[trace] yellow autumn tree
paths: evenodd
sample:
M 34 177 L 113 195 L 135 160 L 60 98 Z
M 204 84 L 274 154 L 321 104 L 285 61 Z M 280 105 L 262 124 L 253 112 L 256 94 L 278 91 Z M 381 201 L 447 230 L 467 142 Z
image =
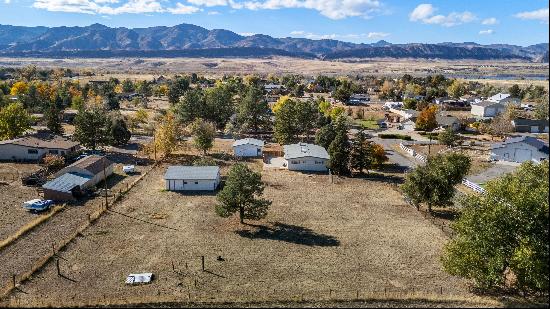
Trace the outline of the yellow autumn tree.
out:
M 421 111 L 416 121 L 416 129 L 418 130 L 427 131 L 431 131 L 437 128 L 438 124 L 436 120 L 437 106 L 433 105 L 426 107 L 425 109 Z
M 161 121 L 157 126 L 156 130 L 154 134 L 154 139 L 146 148 L 147 153 L 152 154 L 156 152 L 157 156 L 159 155 L 163 157 L 171 154 L 175 150 L 177 143 L 178 127 L 173 113 L 168 113 Z
M 26 82 L 22 81 L 15 82 L 12 86 L 10 90 L 10 94 L 16 96 L 16 95 L 25 94 L 28 90 L 28 85 Z

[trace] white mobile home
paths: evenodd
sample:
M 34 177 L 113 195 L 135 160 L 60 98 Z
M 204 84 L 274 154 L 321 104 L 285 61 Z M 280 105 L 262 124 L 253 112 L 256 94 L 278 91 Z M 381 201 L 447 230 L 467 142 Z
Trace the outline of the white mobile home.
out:
M 492 145 L 490 159 L 522 163 L 520 162 L 530 161 L 539 162 L 544 160 L 548 160 L 549 154 L 549 148 L 547 144 L 540 140 L 532 137 L 524 136 L 520 136 L 522 137 L 510 138 L 503 142 Z
M 234 155 L 237 157 L 257 157 L 262 155 L 262 149 L 264 145 L 264 142 L 260 140 L 251 138 L 246 138 L 244 139 L 236 140 L 233 144 Z
M 214 191 L 218 186 L 220 182 L 220 170 L 218 166 L 169 166 L 164 176 L 166 190 L 173 191 Z
M 286 145 L 283 147 L 284 151 L 284 158 L 287 162 L 287 166 L 288 170 L 307 171 L 326 171 L 329 158 L 327 151 L 323 147 L 313 144 L 300 143 L 296 144 Z

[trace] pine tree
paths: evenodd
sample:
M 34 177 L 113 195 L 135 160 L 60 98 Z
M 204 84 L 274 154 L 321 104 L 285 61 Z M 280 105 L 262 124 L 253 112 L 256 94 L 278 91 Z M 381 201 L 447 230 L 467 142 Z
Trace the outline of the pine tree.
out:
M 252 219 L 257 220 L 265 217 L 269 206 L 271 205 L 271 201 L 261 198 L 265 186 L 261 180 L 261 174 L 250 170 L 246 164 L 240 163 L 236 163 L 231 169 L 229 173 L 223 190 L 218 193 L 217 197 L 218 203 L 215 209 L 217 214 L 222 217 L 229 217 L 238 211 L 240 222 L 244 224 L 244 219 Z
M 362 175 L 364 170 L 367 170 L 367 175 L 369 170 L 373 164 L 373 155 L 374 149 L 372 143 L 367 140 L 367 136 L 363 129 L 356 134 L 356 135 L 352 143 L 350 157 L 350 168 L 357 171 Z
M 333 172 L 338 175 L 344 175 L 349 174 L 350 145 L 348 135 L 348 127 L 346 117 L 342 115 L 337 118 L 335 126 L 335 138 L 331 143 L 328 150 L 330 156 L 330 160 L 329 165 L 332 171 Z

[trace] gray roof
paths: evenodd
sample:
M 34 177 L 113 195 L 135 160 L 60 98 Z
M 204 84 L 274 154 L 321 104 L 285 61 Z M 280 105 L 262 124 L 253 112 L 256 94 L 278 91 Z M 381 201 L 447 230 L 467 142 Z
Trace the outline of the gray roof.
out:
M 533 137 L 527 136 L 522 136 L 518 137 L 515 137 L 506 139 L 504 142 L 500 143 L 496 143 L 491 146 L 492 149 L 505 147 L 506 145 L 521 142 L 525 143 L 534 147 L 538 150 L 546 154 L 549 154 L 549 148 L 547 144 L 541 140 L 538 139 Z
M 23 137 L 9 140 L 0 141 L 0 145 L 3 144 L 10 144 L 23 146 L 35 148 L 58 149 L 63 149 L 67 150 L 79 145 L 79 143 L 58 135 L 51 134 L 47 133 L 37 133 Z
M 217 179 L 220 170 L 218 166 L 169 166 L 164 176 L 164 179 L 182 179 L 189 180 L 187 179 L 198 180 L 213 180 Z
M 241 139 L 237 140 L 233 143 L 233 147 L 239 146 L 247 144 L 256 145 L 254 146 L 263 147 L 264 145 L 264 141 L 252 138 L 244 138 L 246 139 Z
M 322 147 L 314 144 L 298 143 L 299 144 L 284 145 L 284 158 L 288 160 L 289 159 L 308 157 L 312 157 L 325 159 L 329 159 L 329 156 L 326 150 Z
M 492 101 L 484 101 L 480 102 L 471 104 L 474 105 L 485 107 L 496 105 L 498 105 L 505 106 L 500 103 Z
M 454 123 L 460 123 L 460 122 L 457 117 L 456 117 L 449 115 L 443 115 L 440 114 L 436 115 L 436 120 L 439 125 L 451 125 Z
M 515 126 L 548 126 L 549 124 L 549 120 L 539 119 L 537 120 L 529 119 L 518 118 L 513 120 Z
M 74 173 L 66 173 L 46 183 L 42 187 L 45 189 L 47 189 L 61 192 L 70 193 L 73 188 L 84 185 L 84 184 L 92 179 L 91 176 Z

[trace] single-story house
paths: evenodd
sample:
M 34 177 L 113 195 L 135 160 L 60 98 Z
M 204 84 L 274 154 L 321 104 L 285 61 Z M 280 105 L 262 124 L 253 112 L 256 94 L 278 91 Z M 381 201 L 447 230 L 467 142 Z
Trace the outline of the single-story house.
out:
M 351 95 L 347 103 L 349 105 L 362 105 L 367 104 L 370 100 L 369 96 L 365 94 L 354 94 L 352 95 Z
M 499 93 L 489 98 L 488 97 L 487 101 L 496 102 L 496 103 L 500 103 L 506 106 L 509 105 L 519 106 L 521 102 L 519 98 L 515 98 L 510 95 L 511 94 L 505 93 Z
M 60 200 L 75 200 L 83 194 L 84 190 L 95 186 L 100 182 L 109 177 L 113 172 L 115 164 L 103 156 L 92 155 L 85 157 L 62 169 L 55 174 L 55 178 L 42 186 L 45 199 Z
M 491 101 L 484 101 L 471 105 L 471 114 L 478 117 L 483 118 L 492 118 L 505 111 L 506 108 L 503 104 Z
M 252 138 L 246 138 L 244 139 L 236 140 L 232 146 L 234 151 L 234 155 L 238 157 L 257 157 L 262 155 L 262 149 L 264 145 L 264 142 L 260 140 Z
M 220 168 L 217 166 L 169 166 L 164 176 L 166 186 L 166 190 L 173 191 L 214 191 L 218 186 L 220 182 Z
M 403 119 L 408 119 L 418 117 L 419 113 L 418 111 L 409 109 L 400 109 L 390 108 L 390 111 L 399 115 L 403 117 Z
M 44 133 L 42 132 L 15 139 L 0 141 L 0 160 L 21 161 L 40 161 L 47 153 L 52 154 L 65 156 L 75 152 L 79 149 L 79 143 L 58 135 L 54 135 L 49 133 Z
M 515 132 L 532 133 L 549 133 L 549 120 L 536 120 L 519 118 L 517 119 L 512 119 L 511 123 L 515 130 Z
M 78 110 L 72 109 L 67 109 L 63 111 L 63 117 L 62 115 L 63 122 L 71 124 L 72 123 L 73 123 L 78 113 Z
M 403 130 L 410 131 L 414 131 L 416 127 L 416 119 L 414 118 L 408 118 L 410 119 L 406 119 L 400 123 L 399 128 Z
M 548 160 L 549 154 L 549 148 L 546 143 L 533 137 L 525 136 L 506 139 L 508 140 L 501 143 L 497 143 L 491 146 L 491 152 L 490 157 L 494 160 L 501 160 L 521 163 L 527 161 L 540 162 L 544 160 Z
M 287 162 L 287 166 L 288 170 L 309 171 L 326 171 L 329 158 L 329 153 L 321 146 L 315 145 L 313 144 L 299 143 L 297 144 L 284 145 L 283 149 L 284 151 L 284 158 Z
M 449 115 L 436 114 L 436 120 L 440 128 L 446 129 L 451 127 L 452 131 L 456 131 L 460 130 L 461 125 L 459 119 L 456 117 Z

